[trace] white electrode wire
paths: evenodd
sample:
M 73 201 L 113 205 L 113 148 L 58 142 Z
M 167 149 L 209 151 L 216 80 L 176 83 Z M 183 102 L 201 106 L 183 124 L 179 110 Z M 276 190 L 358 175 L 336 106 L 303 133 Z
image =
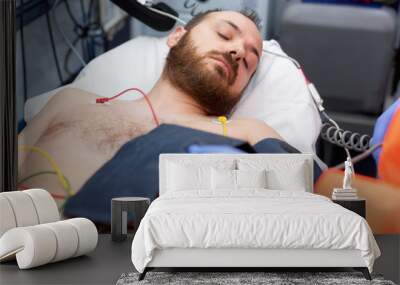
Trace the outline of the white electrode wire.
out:
M 340 127 L 339 126 L 332 118 L 328 117 L 329 122 L 335 126 L 336 128 L 336 129 L 340 130 Z M 351 162 L 352 160 L 349 150 L 344 146 L 342 146 L 346 153 L 348 160 L 349 158 Z M 351 165 L 353 176 L 355 173 L 353 163 L 351 163 Z M 340 131 L 339 133 L 340 139 L 343 140 L 343 135 Z
M 148 9 L 154 12 L 159 14 L 170 18 L 175 20 L 183 25 L 184 25 L 188 24 L 183 20 L 171 14 L 159 10 L 149 6 L 147 6 Z
M 60 1 L 61 0 L 56 0 L 52 8 L 51 9 L 50 13 L 52 17 L 55 24 L 55 26 L 58 31 L 62 36 L 64 40 L 69 47 L 72 51 L 77 57 L 83 66 L 86 66 L 87 64 L 84 60 L 71 42 L 67 37 L 64 32 L 60 27 L 56 17 L 55 12 L 57 6 Z
M 287 59 L 293 62 L 298 69 L 301 69 L 301 66 L 298 61 L 293 58 L 290 57 L 286 55 L 273 52 L 266 49 L 263 49 L 264 52 L 269 53 L 273 55 Z
M 298 69 L 302 70 L 301 67 L 301 66 L 298 61 L 291 57 L 286 55 L 273 52 L 266 49 L 263 49 L 263 52 L 269 53 L 276 56 L 284 58 L 291 61 Z M 338 124 L 331 118 L 325 113 L 325 116 L 329 121 L 332 125 L 334 125 L 337 130 L 340 130 L 340 128 Z M 342 146 L 346 153 L 347 157 L 348 158 L 352 161 L 353 161 L 350 154 L 349 150 L 344 145 Z M 339 134 L 340 138 L 343 142 L 343 135 L 340 131 Z M 353 163 L 351 163 L 351 166 L 353 174 L 355 173 L 354 170 Z M 356 162 L 362 159 L 362 158 L 356 161 Z

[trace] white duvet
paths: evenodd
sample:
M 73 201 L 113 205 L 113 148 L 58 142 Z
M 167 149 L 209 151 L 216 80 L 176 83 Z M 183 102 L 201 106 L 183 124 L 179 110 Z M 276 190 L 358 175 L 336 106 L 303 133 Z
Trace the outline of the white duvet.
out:
M 209 193 L 194 191 L 175 192 L 167 193 L 156 199 L 150 206 L 135 235 L 132 246 L 132 261 L 136 269 L 141 273 L 152 258 L 155 249 L 176 248 L 257 248 L 346 249 L 358 249 L 371 273 L 374 261 L 380 255 L 380 251 L 365 219 L 354 213 L 332 202 L 328 198 L 307 192 L 252 189 L 230 192 Z

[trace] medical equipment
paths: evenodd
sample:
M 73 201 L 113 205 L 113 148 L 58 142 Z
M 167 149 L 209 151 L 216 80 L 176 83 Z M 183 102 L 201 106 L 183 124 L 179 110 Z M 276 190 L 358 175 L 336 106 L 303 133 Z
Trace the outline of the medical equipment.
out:
M 45 174 L 51 174 L 56 175 L 60 185 L 66 193 L 66 195 L 50 194 L 54 199 L 58 199 L 63 200 L 59 207 L 61 211 L 68 198 L 73 196 L 74 192 L 69 181 L 62 172 L 60 168 L 54 158 L 47 152 L 35 146 L 24 146 L 19 146 L 19 151 L 25 151 L 36 152 L 47 160 L 52 167 L 53 171 L 40 171 L 27 176 L 20 179 L 17 184 L 17 189 L 26 190 L 30 188 L 24 185 L 24 182 L 34 177 Z
M 352 159 L 349 150 L 353 150 L 367 152 L 370 147 L 371 137 L 367 135 L 361 135 L 358 133 L 341 129 L 337 123 L 325 112 L 325 108 L 323 106 L 323 101 L 314 85 L 309 81 L 298 61 L 289 56 L 268 51 L 267 49 L 263 49 L 263 52 L 269 53 L 279 57 L 285 58 L 292 62 L 301 72 L 304 76 L 309 94 L 316 106 L 320 114 L 323 124 L 321 132 L 321 138 L 331 143 L 341 147 L 345 150 L 347 156 L 346 160 L 351 162 L 349 162 L 354 176 L 354 164 L 367 156 L 358 156 L 356 160 Z M 375 149 L 381 145 L 377 146 L 371 146 Z M 370 154 L 372 150 L 367 153 Z
M 73 194 L 69 184 L 65 179 L 63 174 L 62 174 L 61 170 L 58 165 L 49 153 L 37 147 L 31 146 L 22 146 L 18 149 L 21 151 L 29 151 L 39 153 L 39 154 L 47 159 L 51 166 L 54 170 L 59 180 L 61 185 L 67 192 L 67 194 L 71 195 Z
M 173 27 L 177 21 L 184 25 L 186 24 L 184 21 L 178 18 L 178 13 L 169 6 L 162 2 L 155 4 L 151 1 L 141 0 L 142 1 L 130 0 L 110 0 L 130 15 L 136 18 L 145 24 L 156 30 L 161 31 L 167 31 L 173 28 Z
M 136 91 L 140 93 L 145 99 L 152 113 L 153 118 L 157 126 L 160 124 L 158 119 L 153 108 L 149 98 L 147 96 L 141 89 L 137 88 L 129 88 L 125 90 L 124 90 L 121 92 L 112 97 L 108 98 L 109 97 L 104 97 L 98 98 L 96 99 L 96 103 L 106 103 L 117 98 L 122 95 L 129 91 Z
M 112 97 L 104 97 L 98 98 L 96 99 L 96 103 L 98 103 L 103 104 L 115 99 L 129 91 L 136 91 L 140 93 L 145 99 L 152 113 L 153 117 L 154 120 L 157 126 L 159 126 L 159 121 L 152 106 L 151 102 L 147 95 L 141 89 L 137 88 L 129 88 L 120 92 Z M 223 133 L 224 136 L 227 136 L 227 126 L 226 126 L 229 121 L 228 120 L 225 116 L 219 116 L 217 119 L 212 121 L 222 125 Z
M 323 106 L 323 101 L 314 85 L 311 83 L 305 75 L 303 70 L 300 64 L 295 59 L 285 55 L 279 54 L 263 49 L 263 51 L 289 60 L 299 69 L 304 76 L 305 80 L 307 84 L 308 91 L 316 106 L 320 113 L 321 118 L 323 123 L 323 127 L 321 131 L 321 137 L 326 140 L 332 143 L 342 147 L 348 152 L 348 149 L 359 151 L 366 151 L 370 146 L 370 141 L 371 137 L 367 135 L 360 135 L 360 134 L 342 130 L 334 120 L 325 112 L 325 108 Z
M 227 123 L 231 122 L 224 116 L 220 116 L 218 117 L 217 118 L 212 120 L 212 122 L 217 124 L 221 124 L 222 126 L 223 135 L 226 136 L 227 136 Z
M 81 62 L 82 66 L 86 66 L 87 64 L 80 54 L 73 45 L 77 43 L 71 43 L 71 42 L 65 34 L 63 30 L 60 26 L 58 22 L 57 17 L 55 13 L 55 9 L 58 5 L 61 0 L 56 0 L 52 8 L 51 9 L 51 14 L 57 30 L 62 36 L 62 37 L 66 43 L 79 60 Z

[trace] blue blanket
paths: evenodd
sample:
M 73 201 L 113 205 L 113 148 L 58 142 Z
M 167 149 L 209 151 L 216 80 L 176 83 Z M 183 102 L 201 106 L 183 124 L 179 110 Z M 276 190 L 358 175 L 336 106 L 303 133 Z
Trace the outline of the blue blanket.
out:
M 78 193 L 67 201 L 64 208 L 64 215 L 71 217 L 85 217 L 99 223 L 110 223 L 111 217 L 111 199 L 115 197 L 132 196 L 148 197 L 152 200 L 158 196 L 159 186 L 158 162 L 160 153 L 187 153 L 191 145 L 223 145 L 233 147 L 243 152 L 250 153 L 299 153 L 297 149 L 278 139 L 265 139 L 252 146 L 243 141 L 203 131 L 171 124 L 163 124 L 148 133 L 132 140 L 123 145 L 116 154 L 97 171 L 83 186 Z M 314 162 L 314 181 L 322 172 Z

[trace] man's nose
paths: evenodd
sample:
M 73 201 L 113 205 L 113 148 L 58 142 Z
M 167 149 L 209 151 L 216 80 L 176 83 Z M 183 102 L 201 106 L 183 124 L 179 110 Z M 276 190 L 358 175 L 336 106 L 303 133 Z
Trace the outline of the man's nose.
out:
M 239 61 L 244 57 L 244 49 L 241 47 L 237 46 L 233 48 L 232 48 L 229 53 L 230 53 L 230 54 L 234 60 Z

